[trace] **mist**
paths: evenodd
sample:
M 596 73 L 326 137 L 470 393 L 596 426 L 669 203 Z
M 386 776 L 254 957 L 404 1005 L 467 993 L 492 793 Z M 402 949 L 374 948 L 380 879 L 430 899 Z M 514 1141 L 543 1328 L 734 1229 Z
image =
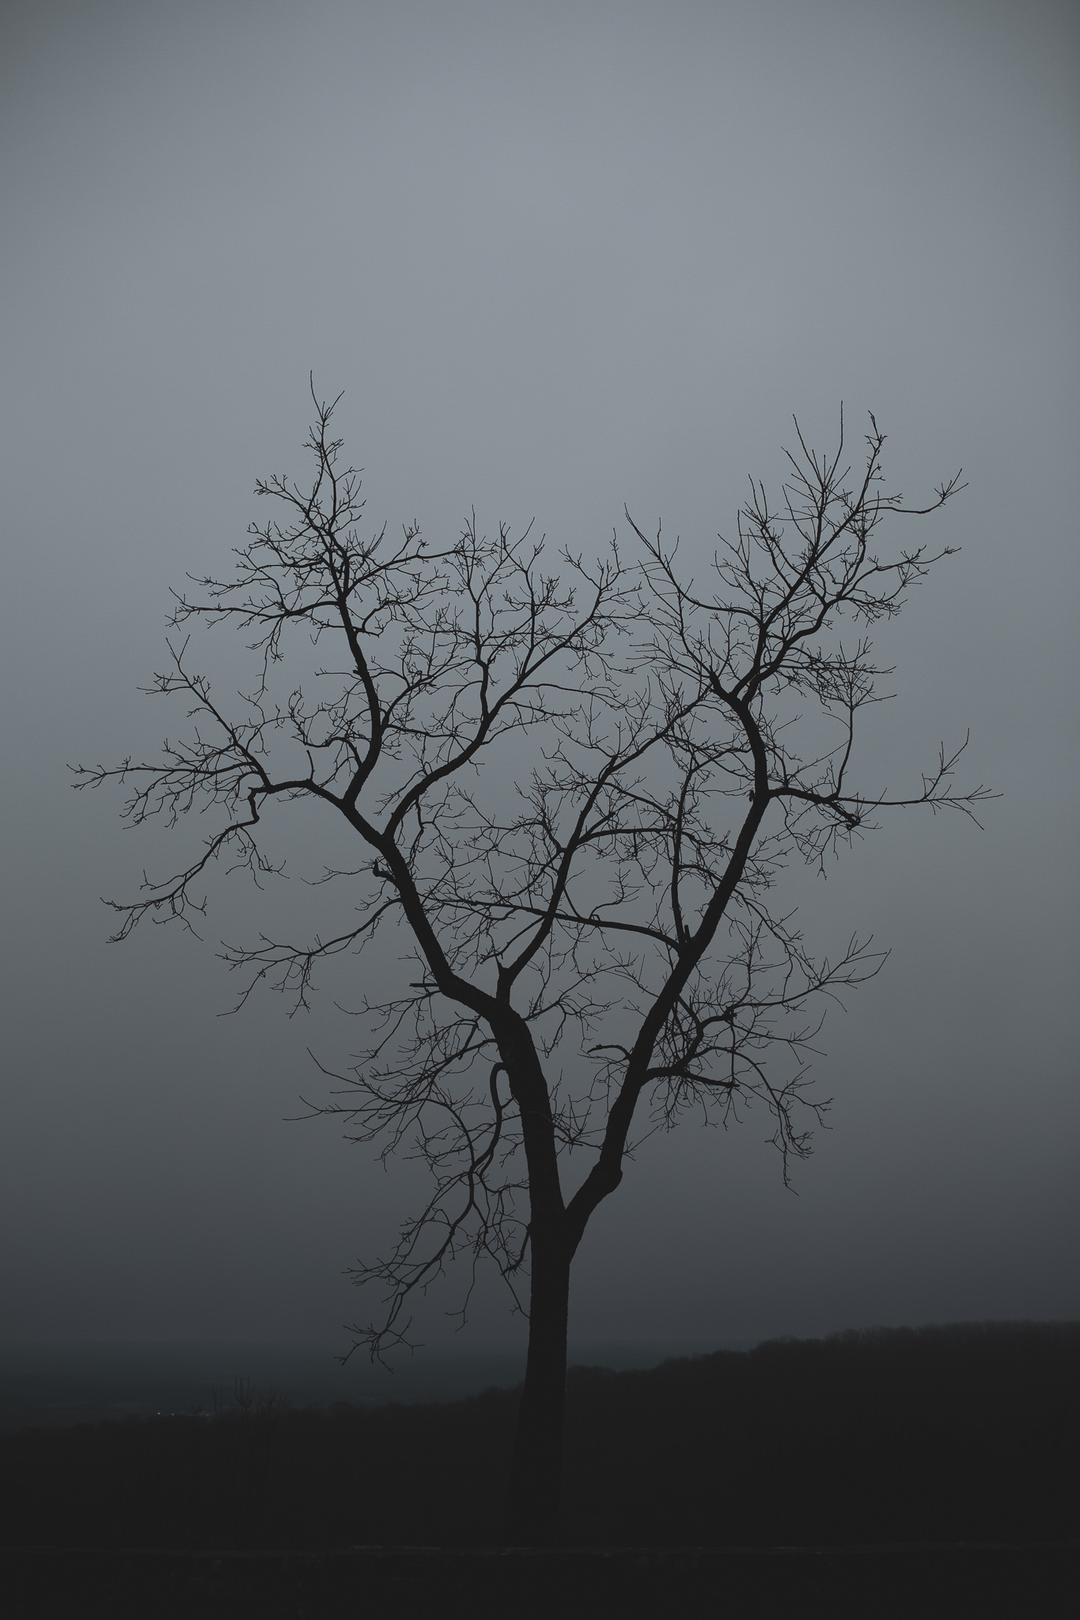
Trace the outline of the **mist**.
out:
M 236 989 L 214 952 L 231 927 L 258 926 L 264 898 L 233 883 L 214 886 L 202 942 L 164 928 L 112 947 L 101 901 L 180 861 L 179 832 L 122 829 L 116 796 L 71 793 L 67 762 L 147 755 L 183 718 L 139 693 L 162 662 L 170 586 L 223 567 L 254 516 L 257 475 L 304 472 L 309 371 L 337 408 L 347 455 L 362 467 L 371 529 L 418 521 L 431 540 L 455 538 L 473 506 L 482 527 L 534 522 L 556 551 L 628 543 L 624 503 L 647 531 L 662 525 L 703 568 L 754 477 L 777 484 L 794 412 L 815 444 L 835 437 L 841 402 L 857 436 L 870 409 L 886 431 L 891 481 L 914 499 L 962 465 L 969 487 L 919 535 L 962 550 L 933 574 L 881 641 L 898 696 L 866 725 L 863 774 L 906 783 L 970 728 L 969 773 L 1000 791 L 980 832 L 956 816 L 899 815 L 821 878 L 796 877 L 803 926 L 818 944 L 872 931 L 891 960 L 826 1026 L 818 1072 L 833 1105 L 812 1157 L 785 1189 L 766 1120 L 652 1136 L 590 1229 L 575 1269 L 572 1340 L 717 1344 L 875 1324 L 1076 1316 L 1078 1094 L 1071 1015 L 1077 882 L 1075 443 L 1077 434 L 1077 12 L 1066 4 L 722 4 L 464 5 L 38 4 L 9 5 L 2 28 L 6 331 L 4 676 L 6 1085 L 1 1178 L 4 1339 L 274 1339 L 348 1348 L 346 1325 L 364 1313 L 345 1268 L 384 1245 L 419 1186 L 408 1165 L 382 1166 L 297 1101 L 355 1048 L 356 1028 L 330 991 L 303 1014 L 264 994 L 230 1018 Z M 331 826 L 285 814 L 271 835 L 319 869 L 341 853 Z M 522 1332 L 494 1278 L 473 1304 L 473 1343 L 516 1341 Z M 244 649 L 220 631 L 198 656 L 227 686 L 247 679 Z M 453 1288 L 422 1315 L 427 1344 L 456 1347 Z M 266 902 L 309 918 L 321 891 Z

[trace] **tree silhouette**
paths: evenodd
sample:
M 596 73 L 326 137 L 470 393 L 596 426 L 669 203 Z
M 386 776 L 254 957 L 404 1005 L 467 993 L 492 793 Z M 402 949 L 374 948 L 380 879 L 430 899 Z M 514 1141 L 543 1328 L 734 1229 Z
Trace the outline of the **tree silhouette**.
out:
M 468 1300 L 480 1261 L 491 1260 L 528 1311 L 528 1350 L 508 1496 L 509 1533 L 522 1538 L 550 1530 L 559 1504 L 570 1266 L 593 1212 L 618 1186 L 637 1133 L 700 1110 L 734 1121 L 745 1106 L 769 1110 L 786 1177 L 825 1103 L 810 1092 L 808 1066 L 827 1000 L 875 975 L 884 955 L 855 935 L 835 957 L 812 957 L 792 914 L 772 903 L 779 876 L 793 860 L 822 865 L 892 806 L 952 807 L 970 816 L 988 790 L 953 788 L 959 748 L 945 749 L 910 794 L 885 795 L 851 781 L 857 716 L 882 696 L 867 629 L 899 612 L 908 588 L 954 548 L 881 549 L 884 522 L 932 513 L 961 488 L 957 474 L 917 508 L 883 489 L 883 437 L 872 415 L 857 476 L 845 462 L 843 420 L 835 453 L 812 451 L 799 429 L 776 504 L 757 481 L 703 583 L 684 577 L 676 545 L 626 519 L 636 557 L 625 561 L 615 536 L 597 557 L 563 551 L 554 563 L 530 530 L 483 535 L 473 514 L 456 542 L 430 547 L 416 525 L 363 538 L 361 485 L 313 388 L 312 482 L 274 476 L 255 485 L 279 519 L 252 527 L 226 578 L 196 578 L 176 597 L 173 630 L 224 619 L 247 637 L 259 663 L 253 689 L 221 702 L 177 633 L 152 690 L 185 703 L 191 730 L 153 760 L 77 769 L 77 786 L 126 783 L 128 822 L 216 812 L 214 832 L 183 869 L 114 907 L 122 940 L 146 917 L 188 925 L 205 909 L 199 882 L 215 862 L 246 866 L 258 883 L 278 872 L 259 836 L 276 800 L 314 800 L 341 818 L 358 843 L 358 864 L 323 872 L 359 912 L 348 929 L 295 944 L 265 936 L 223 954 L 245 978 L 240 1002 L 266 983 L 306 1004 L 318 964 L 384 936 L 409 941 L 416 967 L 391 1000 L 362 1003 L 372 1044 L 318 1111 L 344 1116 L 352 1136 L 424 1159 L 431 1193 L 390 1252 L 359 1269 L 356 1280 L 382 1285 L 385 1309 L 355 1337 L 376 1356 L 408 1340 L 408 1302 L 462 1257 Z M 276 676 L 295 629 L 312 637 L 326 665 L 280 696 Z

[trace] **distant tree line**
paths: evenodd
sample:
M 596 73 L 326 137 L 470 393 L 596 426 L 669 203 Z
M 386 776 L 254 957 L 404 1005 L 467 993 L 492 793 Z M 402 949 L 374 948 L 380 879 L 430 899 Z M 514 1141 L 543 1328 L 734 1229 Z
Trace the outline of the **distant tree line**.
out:
M 1080 1431 L 1080 1324 L 1000 1324 L 846 1333 L 821 1341 L 774 1340 L 748 1352 L 723 1351 L 637 1373 L 578 1368 L 569 1375 L 568 1541 L 590 1545 L 742 1546 L 1075 1541 L 1079 1522 L 1075 1462 Z M 501 1475 L 513 1442 L 517 1394 L 498 1390 L 450 1404 L 298 1411 L 248 1393 L 213 1420 L 196 1415 L 22 1431 L 0 1441 L 0 1466 L 11 1496 L 3 1514 L 7 1545 L 324 1548 L 378 1544 L 490 1544 L 498 1539 Z

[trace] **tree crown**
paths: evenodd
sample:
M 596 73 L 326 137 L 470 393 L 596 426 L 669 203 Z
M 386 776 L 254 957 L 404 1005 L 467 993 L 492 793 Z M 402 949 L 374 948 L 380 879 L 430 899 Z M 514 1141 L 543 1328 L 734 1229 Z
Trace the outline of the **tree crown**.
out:
M 414 524 L 365 536 L 360 474 L 342 461 L 330 404 L 314 398 L 313 478 L 303 485 L 278 474 L 255 485 L 275 516 L 251 529 L 227 576 L 192 579 L 175 600 L 168 665 L 151 690 L 185 701 L 191 730 L 154 759 L 77 769 L 77 786 L 126 782 L 129 823 L 211 809 L 220 821 L 188 865 L 126 902 L 111 900 L 122 940 L 146 917 L 192 927 L 205 908 L 201 881 L 215 862 L 245 865 L 257 881 L 279 873 L 259 835 L 274 800 L 316 798 L 341 815 L 364 853 L 358 865 L 323 870 L 356 909 L 340 932 L 296 942 L 265 937 L 223 953 L 243 978 L 241 1006 L 258 985 L 272 985 L 306 1007 L 319 962 L 367 947 L 386 929 L 409 940 L 417 969 L 392 999 L 363 1003 L 371 1044 L 317 1111 L 342 1115 L 352 1136 L 420 1154 L 433 1174 L 430 1201 L 404 1224 L 397 1247 L 356 1274 L 385 1285 L 387 1311 L 357 1335 L 377 1352 L 406 1335 L 405 1304 L 458 1254 L 493 1258 L 512 1287 L 540 1210 L 554 1211 L 573 1250 L 594 1207 L 617 1185 L 635 1134 L 702 1108 L 733 1120 L 742 1105 L 765 1104 L 785 1166 L 809 1150 L 809 1127 L 827 1104 L 809 1090 L 809 1069 L 827 1001 L 878 972 L 885 955 L 854 934 L 834 957 L 813 958 L 793 915 L 773 904 L 780 874 L 793 859 L 822 866 L 890 807 L 952 808 L 972 817 L 989 790 L 953 786 L 965 741 L 939 755 L 910 794 L 890 797 L 853 781 L 857 717 L 885 697 L 869 631 L 900 611 L 909 588 L 955 548 L 887 546 L 885 528 L 936 511 L 963 487 L 958 473 L 915 508 L 884 488 L 882 435 L 872 415 L 854 476 L 841 430 L 835 452 L 813 451 L 799 430 L 777 498 L 753 480 L 733 537 L 720 540 L 704 581 L 685 577 L 677 545 L 625 518 L 637 555 L 628 562 L 615 537 L 598 557 L 564 549 L 554 562 L 532 528 L 484 535 L 473 513 L 455 542 L 431 547 Z M 228 621 L 246 636 L 258 666 L 253 690 L 224 702 L 190 662 L 189 626 Z M 300 628 L 325 658 L 303 683 L 282 688 L 278 673 Z M 555 1161 L 568 1154 L 589 1164 L 572 1189 Z

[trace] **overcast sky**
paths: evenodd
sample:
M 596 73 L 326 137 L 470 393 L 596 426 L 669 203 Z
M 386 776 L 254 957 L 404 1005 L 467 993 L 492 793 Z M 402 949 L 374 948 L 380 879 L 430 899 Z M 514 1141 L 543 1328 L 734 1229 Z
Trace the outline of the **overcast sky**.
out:
M 830 1024 L 821 1087 L 835 1098 L 830 1127 L 786 1193 L 761 1118 L 726 1134 L 687 1127 L 653 1142 L 591 1228 L 576 1269 L 575 1338 L 718 1340 L 869 1324 L 1080 1315 L 1075 1249 L 1080 1112 L 1076 1082 L 1077 734 L 1078 37 L 1080 16 L 1067 0 L 770 0 L 589 4 L 27 0 L 4 8 L 0 69 L 4 185 L 3 596 L 5 1078 L 0 1153 L 3 1337 L 304 1337 L 340 1349 L 340 1324 L 362 1313 L 343 1268 L 380 1245 L 407 1189 L 324 1123 L 285 1124 L 311 1079 L 305 1047 L 337 1062 L 355 1034 L 328 1004 L 293 1022 L 274 999 L 222 1020 L 232 988 L 208 944 L 156 929 L 114 948 L 99 899 L 173 857 L 165 832 L 122 832 L 115 797 L 71 793 L 64 762 L 143 753 L 179 721 L 136 690 L 160 664 L 169 587 L 243 540 L 257 474 L 302 467 L 309 367 L 326 393 L 346 388 L 339 425 L 364 474 L 372 522 L 419 519 L 430 538 L 455 537 L 471 504 L 484 525 L 535 518 L 556 544 L 601 546 L 629 507 L 705 556 L 733 520 L 749 473 L 774 481 L 794 410 L 823 444 L 839 413 L 877 412 L 893 482 L 914 497 L 962 464 L 971 488 L 933 522 L 933 537 L 964 550 L 919 591 L 889 640 L 899 700 L 870 718 L 869 760 L 908 777 L 971 726 L 971 774 L 1002 790 L 981 834 L 959 818 L 910 815 L 888 823 L 805 901 L 804 926 L 818 943 L 866 930 L 894 948 L 887 970 Z M 478 1313 L 479 1338 L 514 1332 L 495 1295 Z

